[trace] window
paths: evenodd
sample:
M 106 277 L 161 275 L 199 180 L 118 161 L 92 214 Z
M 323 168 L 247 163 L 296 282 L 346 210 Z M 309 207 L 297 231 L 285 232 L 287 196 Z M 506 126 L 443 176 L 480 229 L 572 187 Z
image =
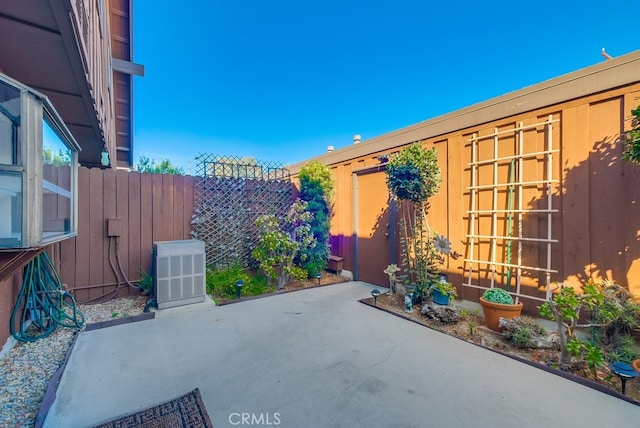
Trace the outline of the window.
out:
M 19 144 L 20 130 L 20 91 L 4 82 L 0 81 L 0 164 L 2 168 L 0 172 L 0 247 L 21 246 L 22 212 L 22 170 L 20 166 L 20 148 Z
M 67 147 L 62 136 L 56 130 L 52 119 L 45 116 L 43 123 L 43 190 L 42 218 L 43 242 L 59 236 L 70 233 L 73 207 L 72 180 L 72 166 L 75 153 Z
M 0 249 L 37 247 L 76 235 L 76 198 L 77 157 L 78 145 L 47 98 L 0 73 Z

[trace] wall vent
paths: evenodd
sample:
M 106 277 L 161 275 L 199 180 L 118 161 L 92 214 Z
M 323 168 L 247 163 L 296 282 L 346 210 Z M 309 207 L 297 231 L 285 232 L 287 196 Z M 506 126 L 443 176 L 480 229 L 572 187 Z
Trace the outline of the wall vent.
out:
M 203 241 L 195 240 L 179 240 L 177 241 L 166 241 L 154 242 L 154 292 L 159 310 L 167 308 L 201 302 L 205 300 L 205 247 Z

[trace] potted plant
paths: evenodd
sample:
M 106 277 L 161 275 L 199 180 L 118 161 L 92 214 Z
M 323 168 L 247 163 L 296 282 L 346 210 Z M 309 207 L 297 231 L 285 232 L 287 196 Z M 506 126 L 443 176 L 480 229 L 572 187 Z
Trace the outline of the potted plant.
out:
M 434 303 L 441 305 L 448 305 L 451 298 L 455 299 L 458 295 L 457 289 L 452 283 L 448 282 L 442 278 L 441 280 L 433 285 L 433 299 Z
M 479 299 L 483 310 L 486 326 L 490 329 L 494 331 L 500 332 L 499 321 L 500 318 L 514 318 L 520 316 L 523 306 L 522 302 L 514 303 L 513 297 L 505 290 L 500 288 L 488 288 Z

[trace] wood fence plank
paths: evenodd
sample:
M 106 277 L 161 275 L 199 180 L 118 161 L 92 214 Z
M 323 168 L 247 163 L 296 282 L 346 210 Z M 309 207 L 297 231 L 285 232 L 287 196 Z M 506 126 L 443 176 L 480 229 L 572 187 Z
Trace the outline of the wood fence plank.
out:
M 465 179 L 465 143 L 462 136 L 455 136 L 448 140 L 447 145 L 447 162 L 446 179 L 448 183 L 448 193 L 447 197 L 448 213 L 448 218 L 464 219 L 466 209 L 465 202 L 469 199 L 465 197 L 465 184 L 468 183 Z M 464 249 L 461 243 L 465 241 L 465 237 L 466 232 L 461 226 L 464 222 L 459 223 L 448 223 L 446 231 L 448 237 L 453 244 L 453 250 L 463 253 Z M 447 267 L 449 275 L 448 280 L 455 284 L 460 284 L 464 281 L 463 274 L 463 264 L 462 259 L 455 260 L 449 257 L 447 261 Z M 397 242 L 396 261 L 400 258 L 399 232 L 396 228 Z M 464 294 L 468 291 L 464 288 L 460 289 Z
M 126 230 L 129 220 L 129 181 L 128 183 L 129 174 L 127 171 L 121 170 L 116 173 L 116 217 L 120 223 L 121 227 L 121 231 L 120 236 L 113 238 L 116 244 L 114 251 L 115 260 L 114 261 L 117 269 L 122 269 L 123 281 L 136 279 L 129 271 L 129 235 Z M 125 282 L 124 287 L 126 291 L 125 295 L 129 293 L 130 288 Z
M 590 224 L 591 246 L 591 264 L 594 269 L 593 273 L 598 277 L 616 281 L 624 279 L 626 275 L 624 267 L 624 223 L 619 217 L 621 209 L 624 205 L 624 193 L 612 189 L 622 189 L 624 184 L 623 169 L 623 162 L 621 158 L 622 146 L 617 142 L 622 131 L 621 127 L 623 122 L 622 111 L 622 98 L 617 97 L 590 105 L 589 121 L 590 137 L 589 142 L 593 151 L 589 156 L 589 175 L 590 207 L 591 220 Z
M 174 233 L 173 220 L 174 187 L 174 175 L 164 174 L 160 175 L 162 179 L 162 198 L 161 202 L 163 217 L 161 222 L 162 236 L 161 240 L 174 240 L 173 231 Z
M 112 169 L 102 170 L 103 178 L 103 201 L 104 211 L 102 229 L 102 233 L 104 257 L 102 262 L 103 276 L 103 284 L 112 284 L 118 282 L 119 279 L 114 271 L 115 261 L 115 243 L 114 238 L 108 237 L 107 232 L 108 220 L 116 217 L 116 170 Z M 116 286 L 105 286 L 105 291 L 110 296 L 112 291 L 116 292 Z
M 141 269 L 148 270 L 147 266 L 142 264 L 141 257 L 141 190 L 142 186 L 141 181 L 141 174 L 136 172 L 128 173 L 128 223 L 124 223 L 124 227 L 127 232 L 128 244 L 128 258 L 129 272 L 132 277 L 137 278 Z
M 162 176 L 158 174 L 151 174 L 152 188 L 152 242 L 161 241 L 166 240 L 162 222 L 164 217 L 162 201 L 163 196 L 162 193 L 163 189 L 162 186 Z
M 625 162 L 624 174 L 625 184 L 624 190 L 625 198 L 625 204 L 623 208 L 625 215 L 625 258 L 626 282 L 629 288 L 629 291 L 636 302 L 640 302 L 640 283 L 632 279 L 640 277 L 640 247 L 637 234 L 640 229 L 640 204 L 638 204 L 638 195 L 640 195 L 640 165 L 632 162 Z M 625 94 L 623 112 L 623 116 L 628 116 L 631 110 L 636 108 L 640 101 L 640 91 Z M 627 131 L 631 129 L 632 125 L 630 121 L 625 121 L 624 125 L 627 128 L 622 131 Z
M 151 251 L 153 244 L 153 220 L 154 216 L 153 212 L 154 208 L 153 199 L 153 185 L 152 174 L 141 174 L 141 181 L 140 208 L 140 247 L 141 255 L 140 260 L 145 270 L 150 273 L 151 265 Z
M 193 176 L 186 176 L 184 182 L 184 205 L 183 228 L 184 232 L 183 239 L 191 239 L 191 222 L 194 210 L 194 187 L 195 181 Z
M 90 285 L 91 234 L 91 204 L 92 200 L 91 193 L 91 174 L 88 168 L 81 167 L 78 171 L 78 234 L 76 238 L 75 277 L 74 287 L 80 287 Z M 76 295 L 76 299 L 85 301 L 88 297 L 88 292 L 84 291 L 78 291 Z
M 562 119 L 562 191 L 561 209 L 562 215 L 562 238 L 559 244 L 563 251 L 562 270 L 565 274 L 565 281 L 568 285 L 580 287 L 581 283 L 590 272 L 585 275 L 586 266 L 590 265 L 589 204 L 589 170 L 587 161 L 583 155 L 589 151 L 588 128 L 584 124 L 589 122 L 589 111 L 588 106 L 582 105 L 575 108 L 569 108 L 562 111 Z
M 185 239 L 184 236 L 184 182 L 184 176 L 176 175 L 174 179 L 173 215 L 173 222 L 172 227 L 173 235 L 172 239 L 177 240 Z
M 100 169 L 94 168 L 89 171 L 90 183 L 90 191 L 89 198 L 90 202 L 89 209 L 89 237 L 90 244 L 89 249 L 90 257 L 88 261 L 90 267 L 89 280 L 89 285 L 98 285 L 104 283 L 104 278 L 103 261 L 105 256 L 104 245 L 104 214 L 103 191 L 103 175 Z M 103 288 L 95 288 L 89 290 L 89 299 L 99 298 L 104 292 Z
M 76 286 L 76 273 L 77 269 L 76 264 L 76 244 L 77 238 L 71 238 L 60 242 L 58 245 L 60 246 L 60 256 L 59 273 L 62 283 L 66 285 L 70 289 Z

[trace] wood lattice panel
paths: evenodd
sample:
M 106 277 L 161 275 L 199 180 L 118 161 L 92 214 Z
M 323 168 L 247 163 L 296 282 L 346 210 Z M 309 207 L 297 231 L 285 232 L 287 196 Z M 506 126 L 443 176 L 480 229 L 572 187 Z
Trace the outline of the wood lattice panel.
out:
M 254 221 L 263 214 L 273 214 L 280 217 L 286 213 L 292 201 L 292 188 L 289 170 L 278 164 L 259 162 L 252 158 L 221 157 L 207 154 L 198 156 L 197 176 L 194 182 L 194 214 L 192 222 L 192 238 L 204 241 L 206 246 L 207 264 L 213 266 L 227 266 L 238 261 L 245 267 L 252 265 L 251 251 L 257 244 L 257 235 Z

